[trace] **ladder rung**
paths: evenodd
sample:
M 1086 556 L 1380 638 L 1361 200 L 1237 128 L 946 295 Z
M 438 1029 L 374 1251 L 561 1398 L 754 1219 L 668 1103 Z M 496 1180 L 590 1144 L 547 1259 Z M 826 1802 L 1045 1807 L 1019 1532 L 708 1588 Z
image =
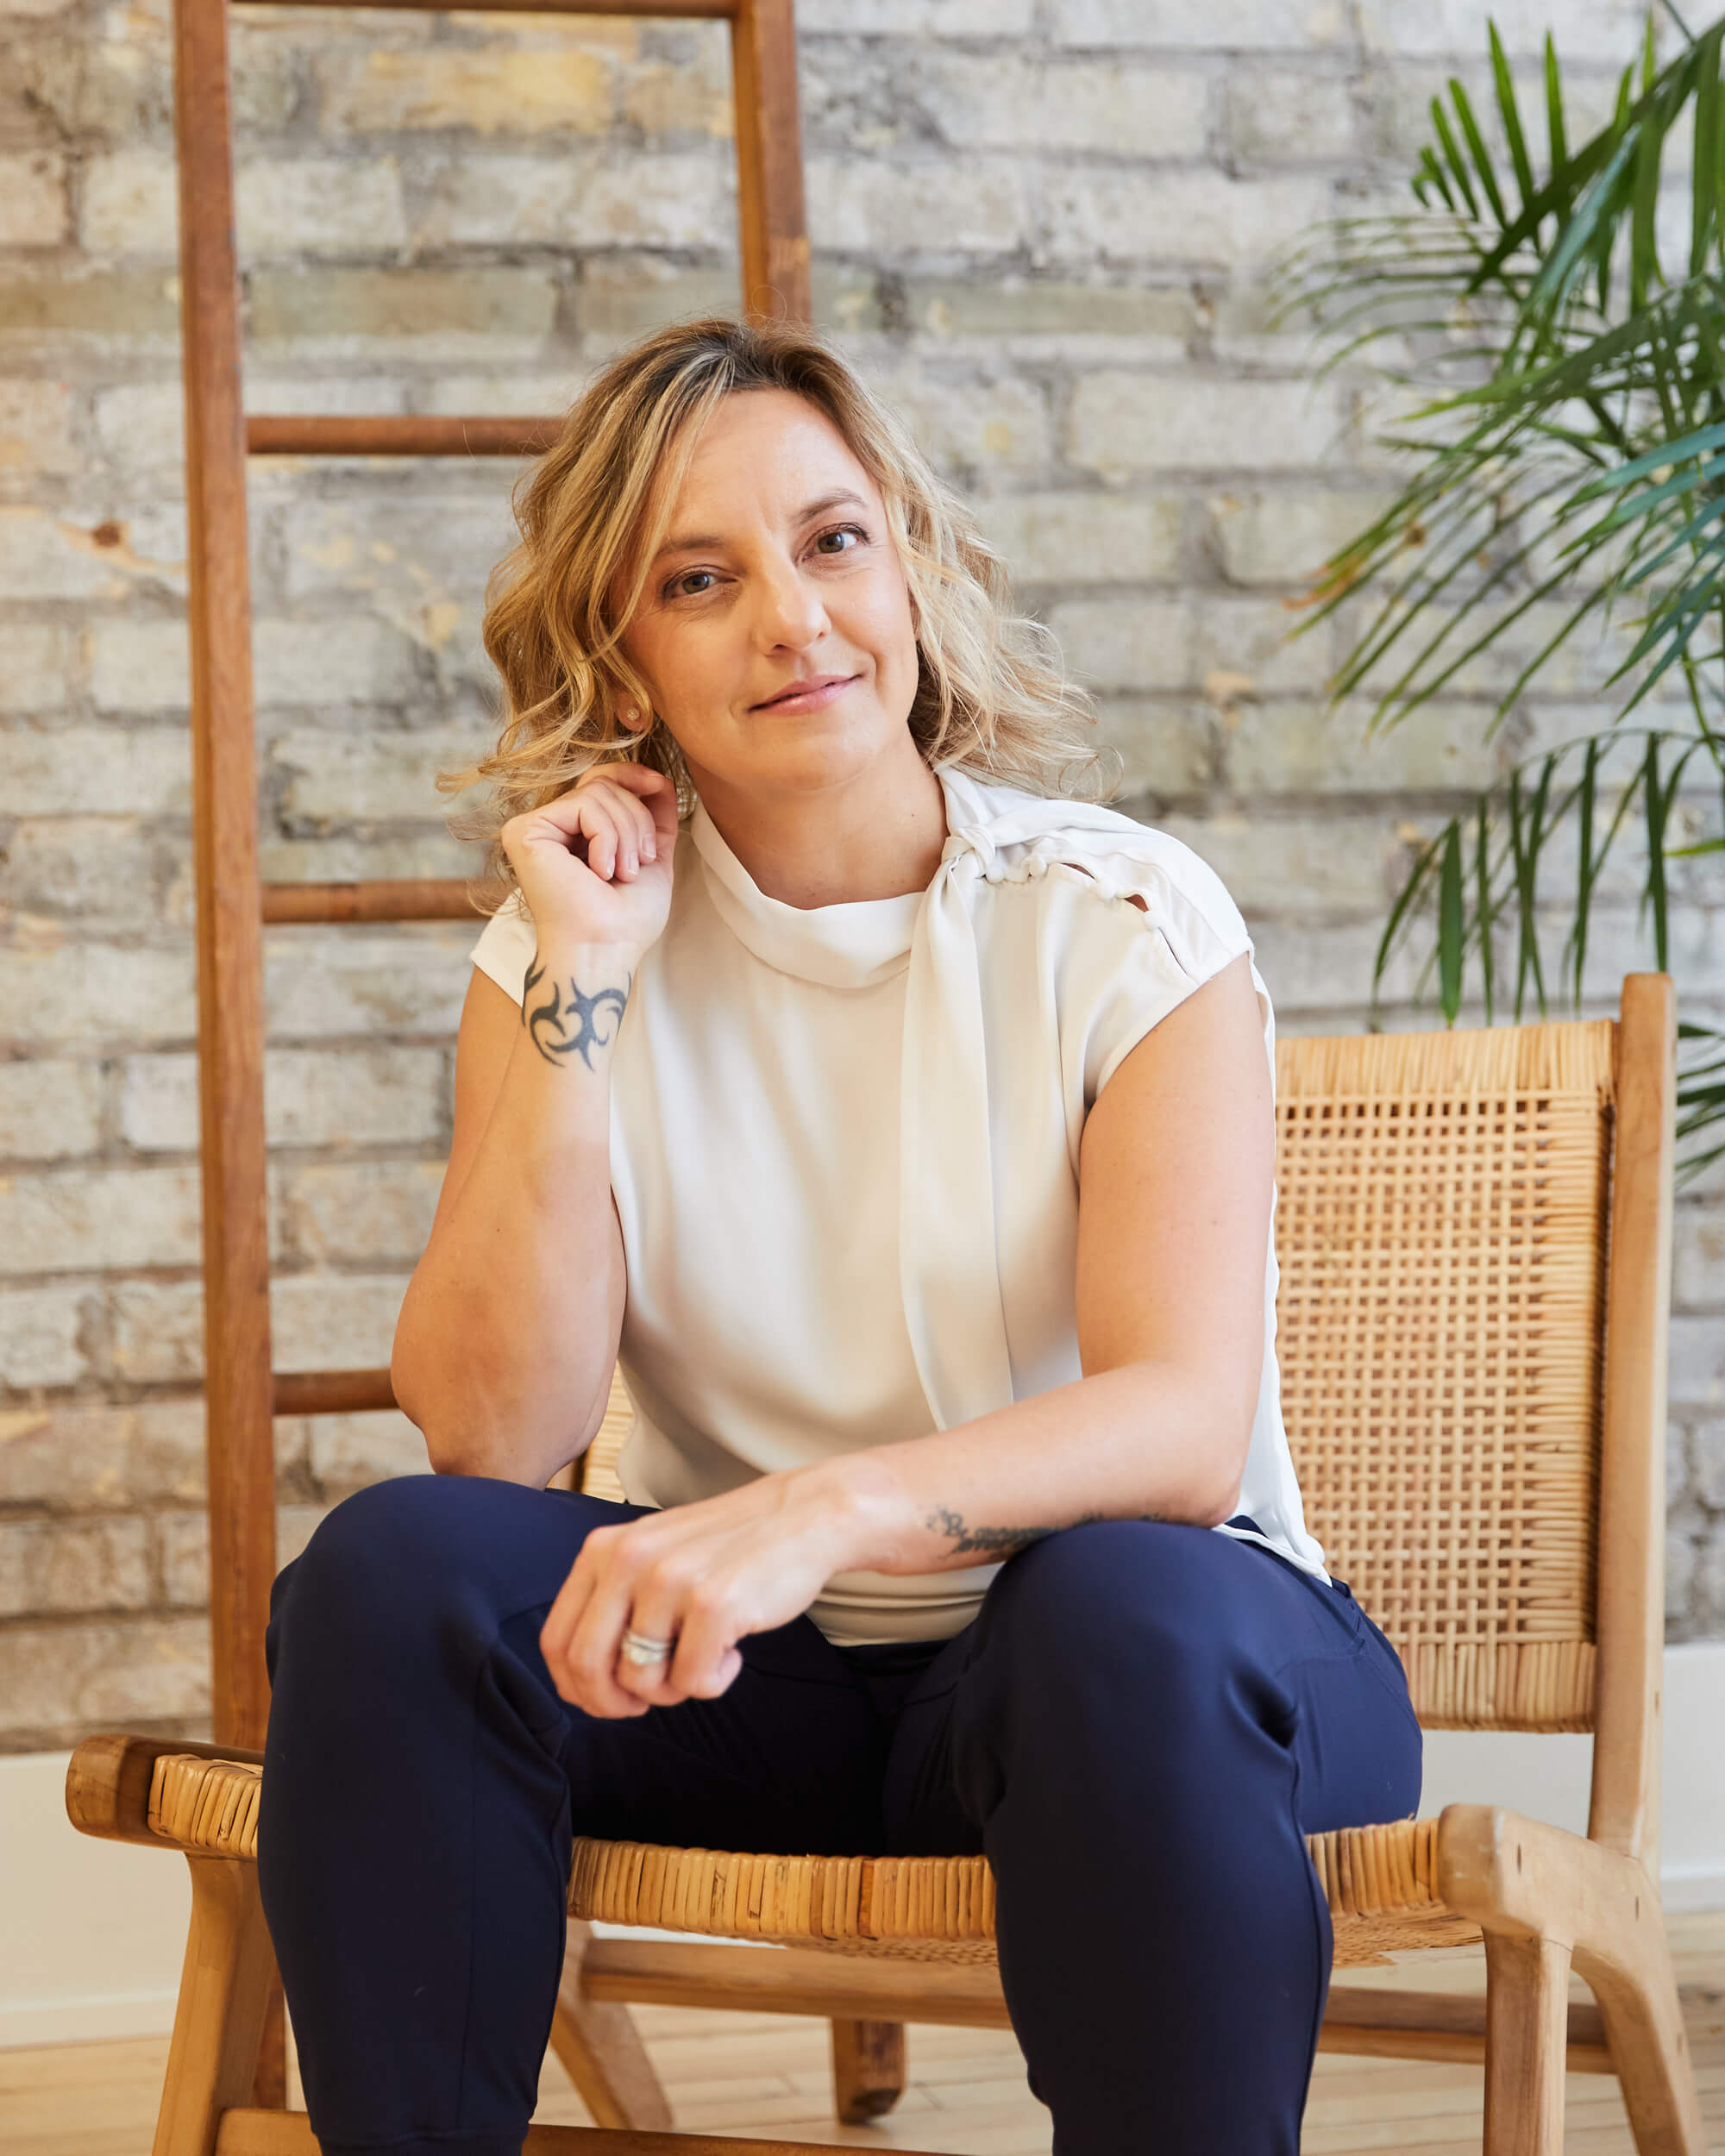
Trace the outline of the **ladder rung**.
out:
M 262 918 L 269 924 L 428 921 L 474 918 L 477 912 L 467 881 L 462 879 L 395 879 L 390 880 L 321 882 L 266 882 L 262 887 Z
M 275 1415 L 313 1415 L 391 1409 L 397 1405 L 388 1369 L 273 1374 L 273 1411 Z
M 577 16 L 607 16 L 685 19 L 732 19 L 740 12 L 742 0 L 295 0 L 295 4 L 355 9 L 379 7 L 404 10 L 442 11 L 456 4 L 462 12 L 543 13 Z M 276 4 L 276 0 L 250 0 L 251 4 Z M 230 0 L 230 4 L 247 4 L 248 0 Z
M 508 417 L 411 415 L 255 415 L 246 420 L 247 445 L 249 454 L 367 456 L 528 456 L 541 454 L 555 437 L 561 423 L 557 417 Z

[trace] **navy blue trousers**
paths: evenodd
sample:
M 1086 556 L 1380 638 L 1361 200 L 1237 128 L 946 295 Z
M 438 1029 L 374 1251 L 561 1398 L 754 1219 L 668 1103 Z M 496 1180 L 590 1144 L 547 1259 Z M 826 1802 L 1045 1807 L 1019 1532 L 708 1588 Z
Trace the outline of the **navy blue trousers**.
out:
M 1302 1835 L 1408 1814 L 1419 1796 L 1421 1740 L 1396 1653 L 1351 1598 L 1258 1547 L 1191 1526 L 1134 1522 L 1088 1524 L 1045 1538 L 1008 1562 L 963 1634 L 919 1649 L 837 1651 L 806 1619 L 743 1642 L 743 1669 L 725 1695 L 623 1720 L 593 1720 L 557 1697 L 538 1651 L 537 1632 L 586 1532 L 630 1508 L 492 1480 L 421 1476 L 380 1484 L 339 1506 L 277 1582 L 268 1649 L 273 1683 L 259 1839 L 261 1890 L 298 2041 L 310 2120 L 327 2156 L 517 2156 L 533 2105 L 558 1983 L 572 1835 L 797 1852 L 987 1853 L 997 1877 L 1000 1972 L 1014 2028 L 1065 2156 L 1294 2156 L 1330 1965 L 1330 1921 Z

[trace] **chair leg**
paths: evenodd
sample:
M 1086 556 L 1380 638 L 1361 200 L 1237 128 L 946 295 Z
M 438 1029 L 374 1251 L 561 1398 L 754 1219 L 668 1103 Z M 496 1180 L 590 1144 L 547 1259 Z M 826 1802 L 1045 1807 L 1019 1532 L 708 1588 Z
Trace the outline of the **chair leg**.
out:
M 592 1931 L 586 1922 L 568 1920 L 564 1964 L 549 2044 L 600 2128 L 670 2129 L 673 2117 L 664 2091 L 626 2007 L 586 1997 L 580 1974 Z
M 1597 1999 L 1639 2156 L 1703 2156 L 1706 2146 L 1693 2066 L 1663 1922 L 1655 1915 L 1653 1922 L 1636 1927 L 1632 1939 L 1615 1936 L 1610 1962 L 1577 1948 L 1577 1965 Z
M 906 2047 L 903 2025 L 889 2021 L 833 2020 L 831 2026 L 836 2114 L 842 2123 L 862 2125 L 892 2110 L 906 2086 Z
M 192 1856 L 188 1858 L 192 1880 L 192 1915 L 152 2156 L 210 2156 L 223 2111 L 249 2104 L 266 2009 L 276 1966 L 259 1898 L 255 1864 L 234 1858 Z
M 1562 2156 L 1571 1950 L 1567 1945 L 1536 1934 L 1486 1930 L 1484 1936 L 1487 1977 L 1484 2156 Z

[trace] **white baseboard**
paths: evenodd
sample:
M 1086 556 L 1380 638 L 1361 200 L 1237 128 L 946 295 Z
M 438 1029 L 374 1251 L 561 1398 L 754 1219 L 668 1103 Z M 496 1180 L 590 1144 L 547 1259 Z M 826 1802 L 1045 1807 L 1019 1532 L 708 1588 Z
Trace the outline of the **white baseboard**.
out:
M 190 1908 L 185 1865 L 169 1854 L 78 1836 L 64 1816 L 66 1753 L 0 1758 L 0 2048 L 161 2034 L 170 2027 Z M 1662 1892 L 1672 1909 L 1725 1907 L 1725 1642 L 1705 1642 L 1666 1651 Z M 1462 1801 L 1497 1802 L 1580 1831 L 1586 1826 L 1589 1739 L 1437 1733 L 1428 1736 L 1422 1814 Z

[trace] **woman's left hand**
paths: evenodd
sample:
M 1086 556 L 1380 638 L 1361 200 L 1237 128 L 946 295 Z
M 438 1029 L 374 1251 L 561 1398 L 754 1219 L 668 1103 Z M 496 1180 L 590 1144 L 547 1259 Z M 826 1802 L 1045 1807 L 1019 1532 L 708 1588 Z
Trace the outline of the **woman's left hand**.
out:
M 590 1532 L 541 1630 L 541 1649 L 559 1695 L 592 1715 L 617 1719 L 726 1691 L 743 1664 L 737 1641 L 751 1633 L 774 1629 L 806 1612 L 830 1576 L 855 1563 L 856 1532 L 844 1481 L 817 1468 L 765 1476 L 719 1497 L 669 1509 Z M 642 1664 L 624 1658 L 621 1651 L 625 1628 L 643 1639 L 674 1643 L 666 1659 Z

